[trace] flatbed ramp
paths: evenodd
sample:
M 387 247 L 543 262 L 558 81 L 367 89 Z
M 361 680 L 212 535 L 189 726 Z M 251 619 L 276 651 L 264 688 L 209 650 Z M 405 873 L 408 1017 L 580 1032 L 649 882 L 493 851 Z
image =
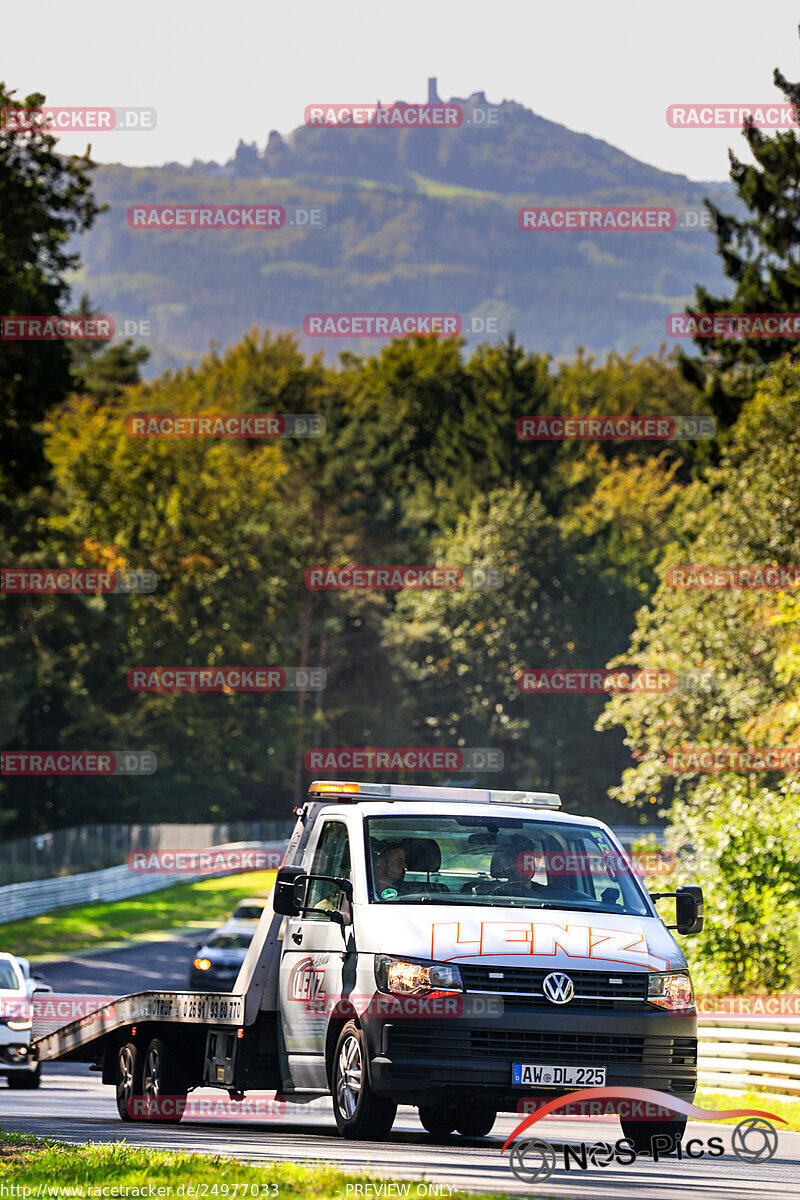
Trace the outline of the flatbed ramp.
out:
M 124 996 L 40 1038 L 33 1037 L 33 1042 L 39 1062 L 69 1057 L 103 1036 L 132 1024 L 152 1022 L 174 1022 L 184 1024 L 202 1024 L 210 1022 L 225 1026 L 242 1026 L 244 1017 L 244 996 L 225 993 L 210 993 L 161 991 L 147 991 Z

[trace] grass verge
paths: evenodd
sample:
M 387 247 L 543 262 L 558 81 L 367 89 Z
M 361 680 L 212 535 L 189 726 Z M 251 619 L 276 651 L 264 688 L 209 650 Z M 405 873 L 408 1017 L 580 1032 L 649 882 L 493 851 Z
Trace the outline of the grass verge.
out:
M 4 951 L 34 959 L 57 952 L 59 956 L 103 944 L 156 933 L 197 923 L 210 927 L 226 919 L 239 898 L 264 894 L 272 885 L 276 871 L 259 871 L 174 885 L 143 895 L 116 902 L 100 902 L 57 909 L 39 916 L 0 925 L 0 944 Z
M 754 1091 L 750 1091 L 734 1094 L 711 1089 L 707 1090 L 699 1089 L 693 1102 L 700 1107 L 718 1109 L 749 1108 L 772 1113 L 784 1118 L 787 1124 L 777 1126 L 779 1131 L 800 1131 L 800 1100 L 789 1097 L 778 1097 Z M 738 1123 L 739 1118 L 734 1118 L 720 1123 L 731 1124 Z
M 313 1166 L 281 1161 L 258 1167 L 226 1156 L 132 1148 L 121 1142 L 75 1146 L 22 1134 L 8 1134 L 0 1129 L 0 1184 L 19 1189 L 31 1188 L 27 1195 L 33 1196 L 40 1184 L 46 1197 L 68 1195 L 90 1197 L 102 1195 L 102 1187 L 121 1190 L 145 1186 L 151 1196 L 153 1187 L 170 1187 L 163 1196 L 206 1197 L 240 1200 L 254 1196 L 323 1200 L 356 1200 L 354 1187 L 348 1193 L 347 1184 L 385 1184 L 387 1178 L 371 1174 L 342 1172 L 336 1165 Z M 451 1197 L 445 1187 L 430 1185 L 432 1196 L 443 1195 L 450 1200 L 491 1200 L 488 1196 L 453 1189 Z M 422 1199 L 429 1189 L 417 1181 L 407 1181 L 396 1194 Z M 25 1191 L 17 1190 L 4 1193 L 25 1198 Z M 492 1200 L 496 1200 L 508 1193 L 491 1193 Z M 180 1193 L 173 1190 L 184 1184 Z

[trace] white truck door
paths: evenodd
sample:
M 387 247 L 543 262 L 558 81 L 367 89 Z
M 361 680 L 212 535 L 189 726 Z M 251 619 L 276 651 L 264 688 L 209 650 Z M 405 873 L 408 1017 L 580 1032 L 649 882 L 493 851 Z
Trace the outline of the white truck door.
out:
M 311 880 L 306 903 L 319 912 L 308 912 L 298 917 L 287 917 L 282 944 L 279 984 L 279 1002 L 287 1071 L 292 1087 L 325 1090 L 328 1086 L 324 1060 L 325 1038 L 330 1014 L 344 992 L 352 991 L 356 954 L 347 955 L 341 926 L 328 918 L 325 912 L 338 909 L 341 892 L 329 882 Z M 309 875 L 351 878 L 350 842 L 346 822 L 341 818 L 331 817 L 321 821 L 315 848 L 309 847 L 304 864 Z M 345 929 L 345 936 L 350 938 L 350 930 Z

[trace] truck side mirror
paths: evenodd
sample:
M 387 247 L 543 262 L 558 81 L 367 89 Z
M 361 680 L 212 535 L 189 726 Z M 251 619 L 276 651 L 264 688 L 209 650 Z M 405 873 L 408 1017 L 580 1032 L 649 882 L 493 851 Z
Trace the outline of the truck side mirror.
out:
M 687 885 L 676 888 L 676 928 L 679 933 L 685 935 L 691 935 L 700 933 L 704 926 L 704 908 L 702 888 L 696 885 Z
M 285 865 L 278 870 L 273 892 L 273 908 L 276 914 L 287 916 L 296 916 L 300 914 L 300 906 L 296 898 L 295 885 L 299 877 L 306 875 L 302 867 L 298 865 Z
M 653 893 L 650 899 L 654 901 L 664 898 L 676 898 L 676 924 L 666 928 L 673 929 L 683 935 L 693 935 L 701 932 L 704 926 L 704 908 L 702 890 L 698 885 L 679 885 L 674 893 Z

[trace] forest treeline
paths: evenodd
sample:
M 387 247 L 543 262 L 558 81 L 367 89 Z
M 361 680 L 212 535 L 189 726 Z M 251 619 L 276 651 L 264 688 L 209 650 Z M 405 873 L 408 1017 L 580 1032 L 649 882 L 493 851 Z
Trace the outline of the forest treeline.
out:
M 143 778 L 1 778 L 0 827 L 5 837 L 91 821 L 222 820 L 286 815 L 308 781 L 303 754 L 313 746 L 492 747 L 503 751 L 504 769 L 479 784 L 559 790 L 569 810 L 627 823 L 668 817 L 679 870 L 706 886 L 710 921 L 697 949 L 699 977 L 709 986 L 782 988 L 797 980 L 800 858 L 797 773 L 675 774 L 668 753 L 682 746 L 792 746 L 800 718 L 797 590 L 680 590 L 668 584 L 668 567 L 688 563 L 800 565 L 800 369 L 792 345 L 705 346 L 699 359 L 578 354 L 566 362 L 528 351 L 512 336 L 467 352 L 459 340 L 394 340 L 372 356 L 343 355 L 335 365 L 304 355 L 291 337 L 254 329 L 194 367 L 142 384 L 135 346 L 0 341 L 0 562 L 5 566 L 152 570 L 159 584 L 147 595 L 0 595 L 0 749 L 148 749 L 157 753 L 158 771 Z M 96 220 L 89 159 L 62 159 L 46 131 L 0 133 L 0 308 L 9 315 L 68 311 L 68 275 L 78 265 L 69 240 Z M 739 174 L 750 222 L 718 221 L 720 248 L 736 289 L 728 300 L 702 294 L 703 311 L 782 311 L 795 281 L 785 230 L 766 218 L 791 181 L 799 155 L 790 133 L 771 141 L 747 132 L 758 163 Z M 719 430 L 713 442 L 520 441 L 519 416 L 712 414 Z M 318 692 L 134 693 L 127 684 L 130 669 L 156 667 L 323 667 L 328 685 Z M 502 588 L 387 592 L 311 591 L 304 584 L 307 567 L 346 564 L 475 566 L 502 573 Z M 129 415 L 151 413 L 312 414 L 325 419 L 324 437 L 279 439 L 137 438 L 128 434 Z M 657 667 L 697 682 L 662 693 L 556 696 L 522 694 L 516 681 L 524 668 Z M 749 187 L 747 171 L 772 174 L 773 189 Z

